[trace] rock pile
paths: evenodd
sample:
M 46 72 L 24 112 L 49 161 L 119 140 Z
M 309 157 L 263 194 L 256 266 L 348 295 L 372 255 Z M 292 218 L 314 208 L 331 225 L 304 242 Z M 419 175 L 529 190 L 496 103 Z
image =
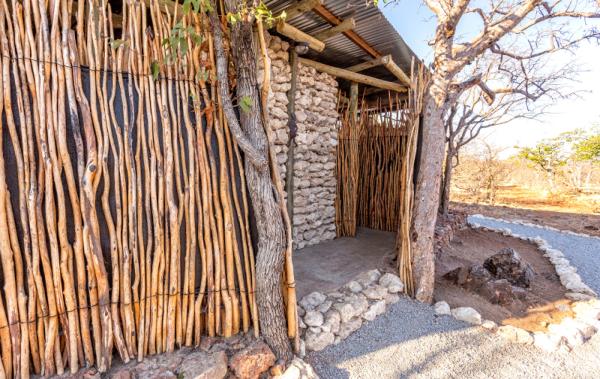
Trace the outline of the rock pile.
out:
M 514 285 L 521 287 L 529 287 L 534 275 L 533 270 L 529 264 L 523 261 L 518 253 L 513 248 L 505 248 L 487 259 L 486 259 L 483 266 L 495 277 L 501 279 L 505 279 Z
M 527 294 L 523 287 L 529 287 L 534 275 L 534 273 L 530 265 L 522 260 L 519 254 L 511 248 L 506 248 L 486 259 L 483 265 L 475 264 L 469 267 L 459 267 L 445 274 L 444 278 L 455 284 L 478 294 L 492 303 L 506 305 L 525 298 Z
M 343 340 L 360 328 L 365 321 L 372 321 L 378 316 L 384 313 L 388 305 L 399 301 L 399 294 L 405 289 L 402 281 L 395 275 L 388 273 L 382 274 L 377 270 L 371 270 L 360 275 L 341 289 L 326 295 L 319 292 L 314 292 L 306 296 L 299 302 L 298 311 L 300 318 L 300 326 L 306 349 L 312 351 L 320 351 L 332 344 L 336 344 Z
M 169 354 L 162 354 L 146 357 L 142 363 L 133 360 L 126 364 L 116 362 L 107 373 L 102 374 L 102 378 L 121 379 L 175 379 L 179 378 L 194 379 L 221 379 L 225 378 L 248 379 L 266 378 L 305 379 L 313 379 L 318 378 L 310 366 L 299 358 L 295 358 L 285 372 L 278 376 L 271 373 L 277 366 L 275 356 L 267 345 L 262 340 L 253 338 L 251 333 L 244 335 L 240 334 L 229 338 L 214 337 L 204 337 L 199 347 L 194 349 L 186 347 Z M 100 379 L 101 375 L 93 368 L 82 370 L 69 378 L 94 379 Z

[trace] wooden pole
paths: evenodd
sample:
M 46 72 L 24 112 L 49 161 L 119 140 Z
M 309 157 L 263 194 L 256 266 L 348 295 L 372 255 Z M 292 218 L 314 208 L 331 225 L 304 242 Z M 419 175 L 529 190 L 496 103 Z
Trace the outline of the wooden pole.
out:
M 282 13 L 285 12 L 287 20 L 291 19 L 298 15 L 303 13 L 308 12 L 317 6 L 322 5 L 324 0 L 301 0 L 290 6 L 284 9 Z
M 310 48 L 318 52 L 322 52 L 325 48 L 325 43 L 314 37 L 309 35 L 306 33 L 283 21 L 280 21 L 276 27 L 277 32 L 299 43 L 307 43 Z
M 312 67 L 319 71 L 324 72 L 337 77 L 367 85 L 398 92 L 406 92 L 407 88 L 399 84 L 379 79 L 328 65 L 304 58 L 299 58 L 300 63 L 305 66 Z
M 356 26 L 356 22 L 354 18 L 348 18 L 343 21 L 339 24 L 323 31 L 315 34 L 314 37 L 319 40 L 324 41 L 333 37 L 341 33 L 346 32 L 355 28 Z
M 290 89 L 287 94 L 288 98 L 288 115 L 289 119 L 288 124 L 289 137 L 288 142 L 288 158 L 286 162 L 286 181 L 285 186 L 287 194 L 287 207 L 292 229 L 292 234 L 293 236 L 294 202 L 294 161 L 295 137 L 297 132 L 297 128 L 295 112 L 295 101 L 297 84 L 298 70 L 298 55 L 295 49 L 293 47 L 290 51 L 290 62 L 291 70 Z

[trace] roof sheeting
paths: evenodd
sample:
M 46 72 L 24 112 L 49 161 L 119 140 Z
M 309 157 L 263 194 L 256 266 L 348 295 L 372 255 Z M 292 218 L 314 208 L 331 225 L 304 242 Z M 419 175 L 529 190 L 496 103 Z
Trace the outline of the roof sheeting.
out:
M 406 74 L 410 75 L 411 64 L 412 58 L 416 56 L 392 25 L 385 17 L 379 8 L 367 4 L 366 0 L 325 0 L 322 5 L 341 20 L 354 17 L 356 22 L 355 32 L 359 35 L 373 48 L 383 55 L 389 54 L 393 57 L 394 61 Z M 326 45 L 325 50 L 321 53 L 309 52 L 306 57 L 337 67 L 346 68 L 373 59 L 373 57 L 341 33 L 325 41 Z M 312 35 L 332 27 L 327 21 L 314 12 L 305 12 L 285 21 L 303 31 Z M 375 67 L 363 73 L 382 79 L 397 82 L 397 78 L 383 67 Z M 275 14 L 295 3 L 295 1 L 285 0 L 273 0 L 265 2 Z

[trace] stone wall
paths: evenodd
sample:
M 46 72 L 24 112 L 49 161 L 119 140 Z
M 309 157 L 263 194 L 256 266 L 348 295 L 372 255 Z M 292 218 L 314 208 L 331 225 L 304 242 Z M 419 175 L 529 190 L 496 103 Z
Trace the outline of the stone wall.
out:
M 295 102 L 296 112 L 297 132 L 294 156 L 294 213 L 293 218 L 295 247 L 300 248 L 335 238 L 336 158 L 338 120 L 337 105 L 338 84 L 335 78 L 327 74 L 318 72 L 314 69 L 300 65 L 298 71 L 297 85 Z M 273 141 L 283 179 L 286 175 L 286 164 L 288 156 L 289 120 L 287 109 L 288 101 L 287 93 L 291 87 L 291 68 L 289 62 L 289 44 L 274 36 L 268 36 L 268 52 L 271 59 L 271 91 L 268 104 L 273 134 Z

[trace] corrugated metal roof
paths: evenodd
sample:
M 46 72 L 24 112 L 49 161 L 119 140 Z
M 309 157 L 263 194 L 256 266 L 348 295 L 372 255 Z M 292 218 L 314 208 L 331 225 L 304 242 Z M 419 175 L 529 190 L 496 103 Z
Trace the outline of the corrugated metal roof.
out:
M 391 54 L 395 63 L 409 75 L 412 57 L 417 57 L 414 53 L 379 9 L 375 6 L 371 5 L 365 0 L 325 0 L 323 5 L 332 13 L 342 20 L 354 16 L 356 23 L 355 32 L 359 35 L 372 47 L 383 55 Z M 312 51 L 307 54 L 308 57 L 330 65 L 343 68 L 371 60 L 372 56 L 367 53 L 344 35 L 339 34 L 325 41 L 326 47 L 324 51 L 320 53 Z M 307 12 L 285 20 L 290 24 L 309 34 L 314 34 L 332 27 L 325 19 L 313 12 Z M 393 81 L 398 79 L 383 67 L 378 67 L 362 72 L 381 79 Z M 272 0 L 265 3 L 276 13 L 295 3 L 295 1 L 285 0 Z

